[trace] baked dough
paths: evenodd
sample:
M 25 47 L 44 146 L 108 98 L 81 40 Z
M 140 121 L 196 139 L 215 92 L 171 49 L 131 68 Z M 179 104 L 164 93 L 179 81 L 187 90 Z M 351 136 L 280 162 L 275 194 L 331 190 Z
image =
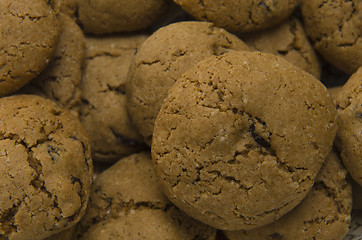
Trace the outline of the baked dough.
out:
M 218 229 L 234 230 L 256 228 L 276 220 L 301 202 L 313 185 L 314 179 L 331 148 L 337 130 L 335 106 L 329 96 L 325 87 L 314 77 L 280 57 L 267 53 L 239 51 L 205 59 L 184 74 L 170 90 L 156 119 L 153 138 L 152 155 L 156 174 L 165 193 L 174 204 L 191 216 Z

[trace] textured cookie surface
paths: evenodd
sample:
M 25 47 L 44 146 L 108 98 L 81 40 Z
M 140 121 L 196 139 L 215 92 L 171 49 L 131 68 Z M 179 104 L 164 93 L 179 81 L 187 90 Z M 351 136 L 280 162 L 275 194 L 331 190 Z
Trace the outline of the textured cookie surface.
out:
M 245 34 L 241 37 L 249 47 L 258 51 L 272 53 L 283 57 L 290 62 L 313 75 L 319 80 L 321 73 L 321 67 L 318 59 L 313 49 L 308 40 L 301 23 L 296 18 L 292 18 L 273 28 L 258 32 Z
M 216 230 L 197 221 L 187 216 L 170 203 L 160 190 L 158 183 L 153 171 L 151 158 L 149 153 L 139 153 L 120 160 L 110 168 L 101 173 L 95 180 L 87 213 L 80 223 L 77 237 L 83 239 L 97 239 L 101 240 L 105 239 L 172 239 L 176 240 L 201 239 L 214 239 Z
M 133 1 L 125 0 L 95 0 L 91 1 L 87 0 L 77 0 L 78 4 L 79 21 L 80 21 L 84 31 L 89 33 L 100 34 L 129 31 L 133 31 L 145 28 L 152 24 L 165 10 L 167 6 L 167 0 L 131 0 Z
M 221 27 L 233 32 L 249 32 L 264 29 L 275 25 L 281 22 L 289 16 L 298 4 L 298 0 L 236 0 L 232 1 L 224 0 L 174 0 L 174 2 L 180 5 L 185 10 L 198 19 L 215 23 L 216 26 Z
M 38 76 L 25 86 L 18 92 L 39 95 L 54 101 L 64 108 L 71 110 L 76 114 L 78 114 L 81 97 L 81 91 L 80 87 L 81 79 L 81 67 L 84 55 L 84 37 L 82 31 L 74 21 L 68 16 L 60 12 L 57 17 L 61 26 L 61 32 L 58 45 L 52 59 L 44 71 Z
M 154 122 L 163 100 L 167 96 L 167 92 L 177 79 L 187 70 L 206 57 L 214 55 L 220 55 L 229 52 L 241 50 L 248 50 L 247 45 L 235 36 L 222 29 L 215 27 L 211 23 L 193 22 L 181 22 L 172 24 L 160 29 L 147 39 L 144 44 L 140 47 L 130 70 L 127 86 L 128 110 L 138 130 L 147 144 L 151 145 Z
M 216 57 L 210 57 L 200 62 L 180 78 L 170 90 L 156 119 L 152 147 L 152 156 L 156 173 L 166 194 L 174 204 L 193 217 L 216 228 L 229 230 L 250 229 L 272 222 L 297 205 L 306 195 L 313 185 L 313 181 L 331 147 L 337 129 L 336 122 L 336 110 L 324 86 L 312 76 L 283 59 L 272 54 L 248 52 L 235 52 Z
M 339 148 L 341 157 L 345 166 L 355 181 L 362 186 L 362 150 L 361 146 L 362 140 L 362 66 L 357 72 L 353 74 L 347 82 L 339 92 L 336 100 L 338 112 L 338 120 L 339 128 L 337 133 L 336 142 L 337 147 Z
M 341 0 L 302 0 L 302 11 L 306 33 L 311 39 L 316 50 L 318 50 L 324 57 L 328 61 L 335 66 L 347 73 L 351 74 L 357 70 L 362 64 L 362 40 L 361 36 L 362 32 L 362 2 L 359 0 L 353 0 L 349 1 Z
M 77 223 L 83 215 L 88 201 L 92 177 L 93 167 L 90 155 L 90 149 L 86 133 L 79 121 L 69 113 L 57 107 L 55 103 L 37 96 L 29 95 L 18 95 L 10 97 L 0 98 L 0 160 L 2 164 L 0 170 L 0 239 L 25 239 L 34 240 L 43 239 Z
M 121 157 L 139 151 L 144 147 L 142 139 L 137 132 L 126 110 L 126 83 L 128 70 L 131 63 L 131 60 L 139 45 L 146 39 L 147 35 L 127 35 L 120 37 L 94 38 L 86 38 L 86 57 L 83 75 L 82 88 L 82 102 L 80 114 L 80 120 L 86 128 L 89 133 L 92 145 L 92 152 L 94 160 L 107 161 L 116 161 Z
M 341 164 L 336 154 L 333 152 L 330 153 L 325 161 L 321 170 L 317 176 L 313 187 L 306 197 L 297 207 L 275 222 L 267 225 L 263 227 L 247 231 L 226 231 L 225 233 L 230 240 L 282 240 L 293 239 L 297 240 L 316 239 L 322 240 L 341 239 L 348 233 L 348 228 L 351 219 L 350 214 L 352 206 L 351 187 L 346 181 L 345 177 L 347 172 Z
M 51 7 L 43 0 L 2 0 L 0 3 L 0 32 L 1 36 L 0 47 L 0 96 L 7 95 L 23 86 L 41 72 L 47 65 L 55 49 L 58 40 L 59 32 L 59 24 Z

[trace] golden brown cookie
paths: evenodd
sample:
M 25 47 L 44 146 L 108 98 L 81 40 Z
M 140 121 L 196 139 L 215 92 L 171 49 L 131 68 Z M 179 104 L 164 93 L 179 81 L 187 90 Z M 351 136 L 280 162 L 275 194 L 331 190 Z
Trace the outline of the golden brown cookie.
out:
M 60 12 L 57 17 L 61 26 L 61 32 L 59 42 L 53 58 L 43 72 L 20 90 L 20 93 L 34 94 L 39 95 L 54 101 L 62 107 L 70 110 L 76 115 L 78 114 L 81 97 L 81 91 L 80 87 L 82 74 L 81 70 L 84 54 L 84 36 L 81 29 L 78 26 L 70 17 Z
M 174 206 L 169 201 L 163 194 L 160 189 L 156 178 L 154 175 L 151 158 L 149 153 L 143 152 L 144 153 L 135 154 L 120 160 L 111 167 L 100 174 L 94 182 L 90 203 L 86 214 L 78 226 L 78 232 L 77 237 L 86 240 L 102 240 L 115 239 L 119 240 L 140 239 L 170 239 L 174 240 L 203 239 L 215 239 L 215 234 L 216 230 L 197 221 L 189 217 Z
M 0 33 L 1 37 L 0 46 L 0 96 L 8 95 L 23 86 L 41 72 L 49 62 L 58 42 L 59 32 L 59 25 L 54 12 L 50 5 L 43 0 L 0 0 Z
M 346 0 L 303 0 L 301 6 L 306 32 L 311 39 L 316 50 L 330 63 L 347 73 L 351 74 L 357 70 L 362 64 L 362 40 L 361 36 L 362 32 L 362 2 L 359 0 L 344 1 Z
M 101 161 L 116 161 L 121 157 L 137 152 L 144 149 L 144 145 L 126 110 L 126 83 L 128 70 L 132 59 L 138 47 L 148 36 L 139 33 L 138 35 L 127 35 L 115 37 L 100 38 L 90 37 L 86 38 L 86 58 L 84 68 L 82 86 L 82 102 L 80 114 L 80 119 L 87 130 L 91 139 L 93 159 Z
M 232 32 L 248 32 L 265 29 L 276 25 L 289 17 L 292 13 L 298 4 L 299 0 L 236 0 L 232 1 L 226 0 L 174 0 L 174 2 L 178 4 L 186 11 L 195 17 L 200 20 L 212 22 L 217 26 Z
M 321 73 L 321 67 L 317 56 L 309 42 L 305 33 L 302 25 L 299 20 L 293 17 L 277 26 L 266 30 L 242 35 L 241 37 L 249 47 L 258 51 L 272 53 L 283 57 L 290 62 L 313 75 L 319 80 Z
M 331 152 L 326 159 L 322 168 L 317 176 L 313 187 L 304 200 L 299 205 L 277 221 L 262 227 L 247 231 L 224 231 L 229 240 L 283 240 L 291 239 L 296 240 L 317 239 L 321 240 L 342 239 L 348 232 L 348 228 L 351 218 L 350 214 L 352 207 L 351 185 L 345 179 L 347 171 L 343 167 L 335 153 Z
M 302 201 L 313 185 L 314 179 L 331 147 L 337 130 L 335 107 L 323 85 L 311 75 L 278 56 L 266 53 L 241 51 L 207 58 L 185 73 L 170 90 L 156 119 L 152 147 L 152 157 L 156 173 L 166 194 L 174 204 L 196 219 L 220 229 L 229 230 L 252 229 L 275 221 Z
M 220 28 L 214 27 L 212 23 L 194 22 L 179 22 L 160 29 L 148 38 L 140 48 L 139 48 L 129 74 L 127 86 L 127 107 L 131 117 L 140 133 L 147 144 L 151 145 L 154 121 L 164 99 L 167 95 L 167 92 L 178 78 L 187 70 L 206 57 L 214 55 L 220 55 L 229 52 L 241 50 L 248 50 L 247 45 L 235 36 Z
M 16 239 L 33 240 L 43 239 L 77 223 L 84 214 L 88 201 L 92 179 L 93 167 L 90 155 L 90 147 L 86 133 L 79 121 L 68 112 L 60 108 L 54 103 L 41 97 L 32 95 L 17 95 L 0 98 L 0 105 L 0 160 L 2 164 L 0 170 L 0 238 L 12 240 Z
M 91 1 L 87 0 L 77 0 L 78 5 L 79 21 L 86 33 L 101 34 L 119 32 L 128 32 L 143 29 L 155 22 L 166 9 L 168 4 L 166 0 L 95 0 Z
M 338 112 L 338 121 L 339 127 L 336 138 L 336 144 L 339 149 L 343 163 L 351 175 L 354 180 L 362 186 L 362 114 L 362 67 L 360 67 L 356 73 L 354 73 L 340 91 L 336 100 Z

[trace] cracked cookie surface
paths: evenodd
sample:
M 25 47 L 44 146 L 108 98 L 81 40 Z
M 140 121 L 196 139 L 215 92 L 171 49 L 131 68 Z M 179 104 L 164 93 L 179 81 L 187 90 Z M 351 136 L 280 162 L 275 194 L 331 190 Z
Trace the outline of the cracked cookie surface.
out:
M 128 32 L 143 29 L 155 22 L 167 8 L 168 4 L 167 0 L 131 0 L 133 1 L 125 0 L 77 0 L 78 6 L 79 21 L 84 31 L 88 33 L 98 34 L 102 34 L 118 32 Z
M 152 156 L 156 174 L 160 179 L 162 188 L 172 202 L 191 216 L 205 223 L 220 229 L 232 230 L 251 229 L 274 221 L 297 205 L 306 195 L 313 185 L 313 181 L 332 145 L 337 128 L 335 107 L 324 86 L 314 77 L 278 56 L 266 53 L 241 51 L 225 54 L 218 57 L 210 57 L 200 62 L 180 78 L 170 90 L 156 119 L 152 147 Z
M 77 238 L 90 240 L 91 239 L 105 240 L 112 239 L 171 239 L 175 240 L 202 239 L 215 239 L 216 230 L 197 221 L 189 217 L 174 206 L 161 191 L 153 170 L 151 158 L 149 153 L 145 152 L 129 156 L 120 160 L 111 167 L 97 176 L 93 186 L 89 206 L 86 214 L 78 226 L 78 231 Z
M 338 116 L 338 121 L 339 127 L 335 141 L 340 153 L 343 163 L 355 181 L 362 186 L 362 148 L 361 150 L 362 136 L 361 132 L 362 130 L 362 66 L 348 80 L 339 92 L 336 100 Z
M 28 240 L 36 240 L 45 238 L 75 224 L 84 215 L 89 196 L 92 179 L 93 167 L 90 155 L 90 148 L 85 131 L 78 120 L 69 113 L 58 107 L 55 103 L 35 95 L 17 95 L 15 96 L 0 98 L 0 159 L 2 166 L 0 173 L 0 239 L 13 240 L 17 239 Z
M 82 86 L 82 103 L 79 117 L 89 134 L 91 141 L 93 159 L 101 161 L 116 161 L 121 157 L 140 151 L 145 147 L 141 137 L 138 133 L 130 118 L 126 109 L 126 86 L 127 75 L 131 60 L 138 47 L 147 37 L 147 35 L 140 34 L 136 35 L 127 35 L 116 37 L 99 38 L 91 37 L 86 38 L 86 50 Z
M 346 180 L 347 171 L 343 167 L 337 155 L 332 151 L 327 157 L 320 171 L 317 176 L 313 187 L 304 200 L 299 205 L 284 216 L 276 221 L 263 227 L 247 231 L 224 231 L 229 240 L 256 240 L 283 240 L 292 239 L 296 240 L 315 239 L 323 240 L 338 239 L 342 239 L 348 233 L 348 229 L 351 219 L 350 215 L 352 207 L 351 185 Z
M 58 41 L 59 33 L 59 24 L 51 7 L 44 0 L 2 0 L 0 3 L 0 32 L 1 36 L 0 47 L 0 96 L 7 95 L 17 90 L 39 74 L 46 66 L 50 60 L 52 55 L 55 50 Z
M 307 35 L 311 38 L 314 48 L 329 62 L 346 73 L 351 74 L 355 72 L 362 64 L 362 40 L 361 36 L 362 32 L 362 2 L 359 0 L 352 0 L 348 1 L 344 0 L 303 0 L 301 6 L 303 18 Z
M 53 57 L 47 67 L 38 76 L 25 86 L 19 90 L 20 93 L 27 94 L 34 94 L 42 96 L 56 102 L 62 107 L 70 110 L 74 115 L 78 114 L 81 97 L 81 91 L 80 87 L 81 81 L 81 70 L 84 54 L 84 36 L 82 31 L 74 21 L 68 16 L 60 12 L 57 17 L 61 26 L 61 32 L 56 50 Z
M 235 36 L 220 28 L 214 27 L 212 23 L 194 22 L 182 22 L 173 24 L 160 29 L 148 38 L 139 49 L 133 62 L 129 73 L 127 87 L 127 107 L 131 117 L 144 140 L 147 144 L 151 145 L 154 121 L 161 106 L 162 102 L 167 95 L 168 91 L 177 79 L 187 70 L 206 57 L 214 55 L 220 55 L 229 52 L 249 49 L 245 43 Z
M 273 28 L 267 29 L 263 31 L 241 35 L 241 37 L 249 47 L 258 51 L 272 53 L 280 56 L 304 70 L 310 73 L 318 79 L 320 78 L 321 72 L 321 66 L 314 50 L 308 40 L 302 25 L 299 20 L 294 17 Z
M 200 20 L 212 22 L 217 26 L 228 30 L 232 32 L 249 32 L 264 29 L 278 24 L 290 16 L 298 4 L 299 0 L 236 0 L 232 1 L 224 0 L 174 0 L 174 2 L 181 6 L 186 11 L 195 17 Z

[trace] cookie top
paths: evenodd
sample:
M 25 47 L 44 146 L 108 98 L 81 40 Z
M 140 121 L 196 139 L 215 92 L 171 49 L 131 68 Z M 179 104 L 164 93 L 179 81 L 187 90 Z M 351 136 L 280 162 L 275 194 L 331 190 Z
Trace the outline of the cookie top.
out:
M 133 1 L 125 0 L 95 0 L 91 1 L 87 0 L 77 0 L 78 8 L 79 20 L 85 32 L 96 34 L 101 34 L 119 32 L 128 32 L 143 29 L 154 23 L 166 9 L 168 4 L 166 0 L 131 0 Z
M 241 40 L 235 36 L 220 28 L 214 27 L 212 23 L 194 22 L 179 22 L 160 29 L 148 38 L 138 50 L 136 56 L 129 73 L 127 87 L 127 97 L 128 101 L 127 105 L 130 115 L 138 130 L 147 144 L 151 145 L 154 122 L 163 101 L 166 96 L 168 91 L 177 79 L 187 70 L 206 57 L 214 55 L 220 55 L 229 52 L 241 50 L 248 50 L 247 45 Z
M 360 67 L 356 73 L 354 73 L 340 91 L 336 100 L 338 112 L 338 121 L 339 127 L 336 138 L 336 144 L 340 151 L 341 157 L 345 166 L 355 181 L 362 186 L 362 151 L 361 147 L 362 137 L 361 133 L 362 125 L 362 67 Z
M 321 66 L 314 50 L 310 44 L 305 33 L 302 25 L 297 18 L 294 17 L 273 28 L 258 32 L 245 34 L 240 36 L 249 47 L 258 51 L 272 53 L 281 56 L 290 62 L 313 75 L 319 80 L 321 73 Z
M 342 166 L 336 154 L 333 152 L 328 155 L 321 170 L 317 176 L 313 187 L 304 200 L 294 209 L 278 220 L 263 227 L 247 231 L 224 231 L 229 240 L 237 240 L 239 239 L 248 240 L 293 239 L 297 240 L 314 239 L 342 239 L 348 233 L 348 229 L 351 219 L 350 215 L 352 206 L 351 187 L 349 183 L 345 179 L 347 171 Z
M 7 239 L 43 239 L 77 223 L 85 212 L 88 201 L 92 179 L 93 167 L 90 155 L 90 147 L 86 133 L 79 121 L 68 112 L 58 107 L 55 103 L 35 95 L 17 95 L 9 97 L 4 97 L 0 99 L 0 148 L 0 160 L 2 164 L 0 170 L 0 217 L 0 233 Z
M 86 38 L 86 57 L 84 65 L 82 88 L 82 103 L 79 117 L 89 134 L 91 140 L 93 159 L 98 161 L 117 161 L 121 157 L 125 156 L 144 149 L 144 145 L 141 138 L 137 132 L 126 110 L 126 83 L 128 70 L 132 59 L 138 47 L 148 36 L 139 33 L 138 35 L 129 35 L 100 38 L 90 37 Z
M 164 191 L 173 203 L 191 216 L 205 223 L 220 229 L 233 230 L 256 228 L 276 220 L 298 204 L 312 187 L 314 179 L 331 147 L 337 128 L 335 107 L 323 85 L 314 77 L 278 56 L 266 53 L 241 51 L 225 54 L 218 57 L 210 57 L 200 62 L 180 78 L 170 90 L 156 119 L 152 147 L 152 156 L 156 174 L 159 178 Z
M 361 36 L 362 32 L 362 2 L 359 0 L 343 1 L 345 0 L 303 0 L 301 6 L 306 32 L 311 39 L 313 43 L 314 48 L 321 53 L 324 58 L 333 65 L 347 73 L 351 74 L 357 70 L 362 64 L 362 40 Z
M 61 32 L 58 45 L 51 61 L 42 73 L 18 91 L 22 93 L 39 95 L 54 101 L 60 106 L 70 110 L 77 115 L 78 114 L 81 97 L 81 91 L 80 87 L 81 79 L 81 70 L 84 54 L 84 36 L 81 29 L 78 26 L 70 17 L 60 12 L 57 17 L 61 26 Z
M 41 72 L 49 62 L 57 44 L 60 30 L 58 22 L 51 6 L 43 0 L 2 0 L 0 3 L 0 32 L 1 36 L 0 47 L 0 96 L 8 95 L 23 86 Z
M 201 20 L 212 22 L 217 26 L 228 30 L 232 32 L 249 32 L 264 29 L 278 24 L 290 16 L 298 4 L 299 0 L 278 0 L 274 1 L 268 0 L 269 1 L 257 0 L 236 0 L 232 1 L 222 0 L 174 0 L 174 2 L 181 6 L 186 11 L 198 19 Z
M 173 205 L 169 201 L 163 194 L 160 189 L 156 178 L 153 171 L 151 158 L 149 153 L 143 152 L 144 153 L 135 154 L 120 160 L 111 167 L 98 175 L 94 183 L 89 206 L 86 214 L 80 223 L 77 237 L 83 239 L 108 239 L 112 238 L 119 239 L 173 239 L 177 240 L 188 239 L 215 239 L 215 229 L 198 222 L 180 211 Z

